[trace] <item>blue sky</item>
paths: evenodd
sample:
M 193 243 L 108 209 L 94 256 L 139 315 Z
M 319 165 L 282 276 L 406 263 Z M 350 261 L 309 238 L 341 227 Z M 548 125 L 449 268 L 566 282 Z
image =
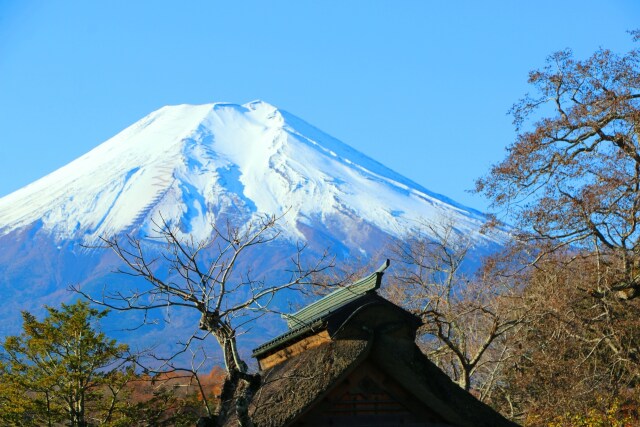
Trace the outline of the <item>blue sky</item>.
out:
M 623 53 L 633 47 L 626 30 L 640 28 L 640 2 L 633 0 L 587 1 L 375 1 L 371 0 L 285 1 L 56 1 L 0 0 L 0 197 L 7 194 L 68 163 L 162 105 L 222 101 L 241 103 L 262 99 L 296 115 L 426 187 L 477 209 L 487 210 L 487 201 L 469 193 L 475 179 L 504 156 L 504 148 L 514 139 L 514 130 L 506 110 L 527 91 L 527 71 L 542 66 L 547 54 L 571 46 L 578 57 L 586 57 L 601 45 Z

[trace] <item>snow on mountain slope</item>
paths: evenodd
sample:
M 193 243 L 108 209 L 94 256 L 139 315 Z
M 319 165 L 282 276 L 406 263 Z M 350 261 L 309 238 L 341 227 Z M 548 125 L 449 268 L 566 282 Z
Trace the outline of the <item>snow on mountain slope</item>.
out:
M 438 221 L 440 217 L 452 217 L 459 230 L 482 241 L 500 240 L 499 235 L 481 236 L 478 231 L 485 220 L 484 215 L 430 192 L 292 115 L 260 101 L 242 105 L 220 103 L 194 106 L 188 105 L 164 107 L 152 113 L 83 156 L 45 177 L 5 197 L 0 199 L 0 236 L 40 222 L 40 232 L 51 233 L 56 241 L 75 240 L 91 244 L 101 236 L 110 236 L 123 232 L 149 233 L 150 220 L 159 216 L 181 224 L 182 231 L 198 240 L 209 236 L 211 223 L 222 214 L 234 213 L 248 220 L 255 214 L 285 214 L 284 230 L 286 235 L 298 239 L 305 239 L 304 227 L 320 223 L 329 228 L 349 228 L 349 221 L 363 221 L 392 236 L 398 236 L 421 220 Z
M 282 235 L 291 239 L 272 243 L 244 258 L 237 271 L 250 271 L 265 281 L 278 281 L 286 270 L 300 240 L 308 242 L 305 254 L 311 261 L 327 249 L 340 263 L 357 253 L 365 261 L 375 256 L 389 237 L 398 237 L 425 220 L 437 223 L 447 217 L 461 233 L 475 239 L 477 255 L 499 247 L 506 234 L 500 231 L 487 235 L 478 232 L 486 220 L 482 214 L 429 191 L 290 114 L 261 101 L 244 104 L 179 105 L 159 109 L 71 163 L 0 200 L 0 328 L 0 337 L 18 332 L 20 310 L 41 314 L 43 305 L 56 306 L 77 296 L 68 289 L 72 284 L 98 296 L 106 285 L 138 290 L 146 286 L 131 276 L 112 273 L 123 265 L 111 251 L 85 249 L 103 236 L 111 238 L 125 232 L 144 238 L 152 234 L 152 220 L 160 216 L 179 225 L 183 233 L 198 241 L 210 237 L 212 223 L 233 219 L 235 227 L 262 214 L 283 215 Z M 135 332 L 128 328 L 143 321 L 131 313 L 111 317 L 109 335 L 140 346 L 171 345 L 198 323 L 197 312 L 186 311 L 164 323 L 164 313 L 159 313 L 157 329 Z M 276 324 L 263 319 L 244 339 L 247 350 L 281 331 Z M 283 294 L 272 302 L 284 311 L 303 296 Z

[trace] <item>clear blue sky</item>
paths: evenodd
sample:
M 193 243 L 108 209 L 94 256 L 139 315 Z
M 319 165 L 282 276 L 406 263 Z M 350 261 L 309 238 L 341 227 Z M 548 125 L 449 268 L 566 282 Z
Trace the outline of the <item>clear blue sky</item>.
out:
M 571 46 L 580 58 L 603 46 L 624 53 L 633 46 L 626 30 L 640 28 L 640 4 L 637 0 L 579 1 L 540 0 L 534 1 L 359 1 L 355 0 L 307 1 L 58 1 L 0 0 L 0 197 L 7 194 L 68 163 L 162 105 L 222 101 L 243 103 L 260 98 L 296 115 L 426 187 L 483 211 L 488 203 L 479 196 L 467 194 L 475 179 L 503 157 L 505 148 L 515 135 L 507 109 L 527 91 L 527 71 L 542 66 L 548 53 Z

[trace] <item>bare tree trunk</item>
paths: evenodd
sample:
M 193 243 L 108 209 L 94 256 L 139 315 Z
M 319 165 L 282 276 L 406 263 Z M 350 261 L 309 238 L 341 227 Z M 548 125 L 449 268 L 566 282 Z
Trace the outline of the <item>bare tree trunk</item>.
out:
M 240 426 L 245 427 L 254 427 L 248 412 L 251 400 L 260 383 L 260 374 L 247 374 L 248 366 L 239 356 L 234 329 L 222 321 L 216 313 L 206 312 L 201 316 L 200 328 L 213 334 L 222 349 L 226 368 L 228 373 L 223 384 L 220 399 L 220 405 L 216 408 L 215 418 L 218 425 L 223 425 L 234 409 Z

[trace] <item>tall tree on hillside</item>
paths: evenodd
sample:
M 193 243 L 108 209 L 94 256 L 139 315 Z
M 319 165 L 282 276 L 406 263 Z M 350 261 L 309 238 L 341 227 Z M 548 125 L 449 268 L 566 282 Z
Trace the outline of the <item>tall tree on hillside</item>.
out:
M 526 96 L 511 109 L 519 132 L 505 159 L 493 167 L 487 176 L 477 181 L 476 190 L 491 198 L 494 207 L 511 209 L 518 226 L 529 233 L 523 237 L 550 242 L 551 249 L 570 244 L 574 248 L 582 247 L 601 255 L 601 261 L 617 272 L 617 278 L 607 289 L 597 289 L 598 293 L 614 291 L 622 298 L 632 298 L 640 293 L 640 162 L 640 50 L 634 49 L 622 56 L 602 48 L 585 60 L 576 60 L 569 49 L 550 55 L 545 68 L 530 72 L 529 80 L 535 94 Z M 638 41 L 640 33 L 634 32 L 634 40 Z
M 0 419 L 6 425 L 58 425 L 62 422 L 75 427 L 112 422 L 129 374 L 125 368 L 127 361 L 123 357 L 127 350 L 126 346 L 109 339 L 97 329 L 96 322 L 107 313 L 90 308 L 86 302 L 79 301 L 71 305 L 62 305 L 61 309 L 47 307 L 48 316 L 41 322 L 28 312 L 23 312 L 23 334 L 7 337 L 1 346 L 4 358 L 0 363 Z
M 242 426 L 253 426 L 248 411 L 248 403 L 260 383 L 260 375 L 248 372 L 248 367 L 239 354 L 237 340 L 239 333 L 249 322 L 266 313 L 275 295 L 285 290 L 304 291 L 312 282 L 312 277 L 330 267 L 332 263 L 324 256 L 310 265 L 304 265 L 302 254 L 304 247 L 300 246 L 292 258 L 292 265 L 287 281 L 271 283 L 253 277 L 251 272 L 240 268 L 241 262 L 248 262 L 257 254 L 255 250 L 268 250 L 268 245 L 280 237 L 276 216 L 265 216 L 240 228 L 228 224 L 224 229 L 213 225 L 213 237 L 206 241 L 196 242 L 183 235 L 178 226 L 162 220 L 156 224 L 156 235 L 165 245 L 160 255 L 145 247 L 143 241 L 129 236 L 124 242 L 114 238 L 104 240 L 106 247 L 112 250 L 125 264 L 122 273 L 145 279 L 149 287 L 143 291 L 114 289 L 111 293 L 95 298 L 80 290 L 76 290 L 94 302 L 122 311 L 137 310 L 145 312 L 156 309 L 189 309 L 200 313 L 199 329 L 203 332 L 184 337 L 185 347 L 179 351 L 185 352 L 194 341 L 202 341 L 212 334 L 222 352 L 227 374 L 222 388 L 219 405 L 213 410 L 205 400 L 208 417 L 200 422 L 207 425 L 222 425 L 234 412 Z M 158 273 L 164 264 L 166 273 Z

